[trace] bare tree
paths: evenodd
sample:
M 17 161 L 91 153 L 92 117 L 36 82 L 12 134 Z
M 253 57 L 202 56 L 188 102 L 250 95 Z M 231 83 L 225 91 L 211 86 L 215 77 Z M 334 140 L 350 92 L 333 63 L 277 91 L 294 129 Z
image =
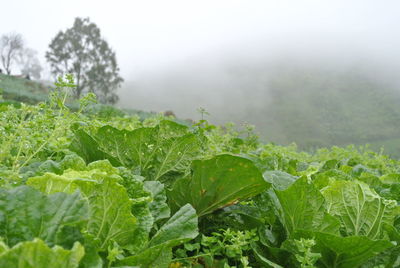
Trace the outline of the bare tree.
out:
M 27 77 L 32 77 L 35 79 L 40 79 L 41 75 L 41 73 L 43 69 L 37 56 L 37 51 L 34 50 L 29 48 L 26 48 L 21 51 L 19 61 L 18 59 L 20 66 L 21 70 L 21 74 Z
M 0 56 L 2 65 L 4 68 L 7 74 L 10 75 L 11 73 L 11 67 L 13 63 L 13 62 L 18 60 L 19 53 L 23 50 L 24 44 L 23 39 L 21 35 L 16 33 L 10 33 L 8 34 L 4 34 L 0 39 Z

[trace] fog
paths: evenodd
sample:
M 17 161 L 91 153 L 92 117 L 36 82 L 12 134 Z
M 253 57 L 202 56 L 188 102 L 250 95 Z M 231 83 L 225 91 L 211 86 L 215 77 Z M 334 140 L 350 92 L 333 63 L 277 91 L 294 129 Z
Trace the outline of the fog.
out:
M 400 93 L 400 1 L 237 1 L 233 0 L 207 1 L 76 1 L 61 2 L 46 0 L 38 1 L 2 1 L 0 9 L 5 10 L 0 17 L 0 33 L 15 31 L 23 34 L 28 44 L 40 53 L 44 65 L 44 55 L 49 43 L 57 32 L 71 26 L 76 16 L 88 17 L 100 27 L 102 34 L 116 52 L 125 82 L 119 91 L 120 101 L 117 106 L 159 112 L 171 110 L 180 118 L 200 119 L 196 108 L 203 107 L 210 113 L 209 120 L 220 125 L 230 121 L 240 124 L 247 122 L 255 125 L 263 140 L 285 143 L 296 142 L 300 144 L 325 145 L 370 142 L 398 138 L 395 134 L 397 129 L 391 127 L 400 114 L 395 93 Z M 374 122 L 365 121 L 364 117 L 379 114 L 394 121 L 387 121 L 376 118 L 377 122 L 387 122 L 388 130 L 382 136 Z M 322 142 L 304 142 L 304 137 L 314 137 L 326 135 Z M 330 136 L 338 130 L 344 138 L 336 139 Z M 308 131 L 298 132 L 304 126 Z M 321 124 L 326 124 L 325 129 L 321 131 Z
M 383 51 L 382 55 L 379 46 L 367 52 L 359 52 L 364 48 L 348 47 L 332 44 L 328 44 L 323 47 L 311 44 L 307 47 L 295 47 L 296 41 L 292 41 L 292 46 L 278 47 L 273 47 L 269 44 L 247 47 L 249 51 L 238 49 L 222 53 L 211 53 L 195 56 L 169 67 L 156 70 L 127 81 L 120 91 L 122 97 L 119 104 L 123 107 L 136 107 L 140 109 L 148 109 L 156 111 L 173 110 L 181 117 L 195 118 L 200 115 L 196 112 L 196 107 L 204 107 L 211 113 L 210 118 L 221 123 L 227 119 L 240 121 L 245 119 L 251 123 L 252 118 L 246 118 L 247 113 L 268 105 L 269 98 L 269 82 L 279 72 L 300 69 L 311 73 L 318 70 L 330 73 L 343 73 L 356 71 L 372 79 L 394 86 L 398 86 L 400 71 L 400 50 L 394 51 Z
M 285 122 L 277 122 L 277 120 L 294 120 L 281 115 L 277 117 L 274 113 L 278 104 L 271 92 L 279 90 L 273 81 L 279 79 L 294 83 L 289 86 L 290 96 L 295 98 L 297 93 L 301 95 L 321 85 L 320 91 L 343 89 L 351 92 L 361 90 L 358 94 L 368 95 L 371 90 L 369 83 L 376 85 L 374 89 L 383 96 L 390 92 L 400 93 L 400 50 L 390 49 L 387 43 L 376 40 L 358 39 L 359 44 L 349 44 L 348 40 L 331 38 L 332 36 L 320 34 L 321 40 L 311 39 L 302 43 L 298 39 L 288 40 L 278 46 L 267 42 L 239 46 L 223 52 L 217 52 L 194 56 L 170 67 L 157 70 L 127 82 L 120 91 L 121 100 L 119 106 L 156 111 L 172 110 L 180 118 L 200 119 L 200 115 L 196 108 L 203 107 L 211 114 L 207 117 L 212 123 L 223 124 L 230 121 L 241 125 L 248 123 L 255 125 L 262 139 L 286 144 L 292 142 L 303 144 L 306 134 L 302 133 L 296 134 L 296 129 L 290 126 L 282 127 Z M 353 113 L 349 116 L 359 128 L 358 132 L 363 132 L 364 128 L 372 129 L 368 122 L 361 126 L 357 120 L 369 116 L 363 112 Z M 351 138 L 341 141 L 340 145 L 351 143 L 371 143 L 370 139 L 359 139 L 355 135 Z M 333 129 L 345 123 L 339 116 L 329 123 Z M 310 113 L 320 113 L 319 107 L 310 107 L 299 106 L 299 111 L 310 108 Z M 370 113 L 380 113 L 381 107 L 375 112 L 373 107 L 362 107 L 359 109 L 370 109 Z M 317 129 L 325 118 L 308 126 Z M 334 101 L 344 101 L 340 98 L 332 101 L 335 108 L 341 106 Z M 374 105 L 367 99 L 361 105 Z M 286 116 L 291 117 L 298 112 L 294 110 Z M 355 132 L 349 125 L 344 131 Z M 335 140 L 323 145 L 340 143 Z M 313 136 L 323 136 L 328 133 L 318 133 Z M 309 121 L 310 118 L 303 118 L 299 121 Z M 281 101 L 282 104 L 290 105 L 290 102 Z M 300 97 L 298 101 L 303 101 L 307 97 Z M 326 97 L 323 95 L 318 101 L 322 101 Z M 277 36 L 271 40 L 280 40 Z M 398 107 L 395 114 L 400 112 Z M 303 79 L 308 80 L 302 84 Z M 331 96 L 327 94 L 328 101 Z M 361 83 L 366 83 L 365 88 Z M 349 76 L 354 77 L 350 81 Z M 291 134 L 287 135 L 288 130 Z

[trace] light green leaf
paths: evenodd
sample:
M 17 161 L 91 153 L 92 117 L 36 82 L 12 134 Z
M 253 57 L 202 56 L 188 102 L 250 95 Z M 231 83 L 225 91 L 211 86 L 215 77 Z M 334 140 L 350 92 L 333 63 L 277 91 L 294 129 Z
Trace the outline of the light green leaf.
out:
M 190 203 L 196 210 L 199 216 L 202 216 L 212 212 L 217 209 L 233 204 L 239 201 L 256 195 L 266 190 L 270 185 L 263 178 L 259 170 L 250 160 L 240 157 L 225 154 L 217 156 L 209 160 L 200 161 L 200 160 L 193 161 L 192 166 L 193 173 L 192 177 L 188 177 L 177 180 L 172 189 L 168 194 L 171 205 L 176 209 L 188 203 Z
M 279 171 L 267 171 L 262 174 L 264 178 L 267 182 L 271 183 L 274 188 L 275 189 L 282 190 L 286 189 L 292 184 L 296 181 L 297 177 L 296 177 L 285 172 Z
M 92 136 L 86 133 L 82 134 L 82 130 L 76 131 L 75 142 L 73 142 L 72 150 L 78 153 L 82 149 L 83 152 L 88 152 L 83 155 L 87 161 L 99 160 L 99 158 L 106 159 L 108 154 L 111 160 L 116 160 L 123 165 L 131 168 L 138 167 L 147 179 L 157 180 L 170 171 L 183 172 L 189 167 L 191 160 L 198 156 L 200 148 L 200 142 L 197 137 L 189 132 L 187 127 L 171 121 L 163 120 L 158 126 L 151 128 L 139 128 L 132 131 L 116 129 L 110 126 L 105 126 L 101 128 Z
M 0 240 L 0 254 L 1 254 L 9 249 L 9 248 L 4 242 Z
M 25 186 L 21 186 L 7 191 L 0 188 L 0 235 L 9 246 L 13 246 L 19 242 L 27 240 L 31 240 L 36 237 L 43 240 L 51 246 L 56 244 L 68 247 L 72 246 L 73 242 L 80 238 L 80 227 L 87 223 L 89 214 L 87 202 L 83 200 L 79 192 L 75 192 L 71 194 L 62 193 L 58 193 L 47 196 L 36 190 L 30 187 Z
M 384 237 L 384 232 L 383 225 L 385 224 L 392 225 L 396 216 L 399 215 L 399 208 L 396 201 L 384 199 L 370 189 L 368 185 L 362 182 L 356 180 L 354 181 L 334 181 L 327 187 L 322 190 L 322 192 L 327 202 L 327 209 L 330 214 L 339 218 L 348 235 L 361 235 L 366 236 L 372 239 L 379 239 Z
M 22 242 L 7 250 L 0 253 L 0 267 L 19 268 L 46 268 L 50 267 L 65 268 L 74 268 L 78 267 L 80 261 L 85 254 L 83 246 L 76 242 L 70 251 L 57 246 L 50 248 L 40 239 L 35 239 L 31 241 Z
M 94 238 L 101 240 L 100 247 L 101 250 L 106 250 L 109 244 L 114 241 L 123 247 L 135 241 L 136 218 L 132 215 L 131 210 L 132 202 L 128 196 L 126 189 L 117 182 L 123 179 L 116 174 L 112 174 L 113 170 L 103 161 L 95 162 L 88 166 L 89 170 L 85 171 L 68 171 L 60 176 L 53 174 L 46 174 L 43 176 L 30 178 L 26 183 L 47 193 L 52 193 L 61 191 L 68 192 L 79 189 L 84 197 L 88 200 L 90 217 L 86 229 Z M 116 168 L 114 172 L 118 172 Z
M 140 128 L 132 131 L 120 130 L 107 126 L 100 128 L 95 137 L 101 149 L 115 157 L 123 164 L 128 167 L 138 166 L 143 171 L 143 175 L 149 177 L 153 180 L 157 180 L 169 171 L 185 171 L 188 167 L 192 159 L 197 156 L 199 149 L 199 142 L 194 134 L 188 133 L 187 127 L 178 124 L 174 122 L 164 120 L 157 126 L 153 128 Z
M 296 229 L 315 230 L 331 233 L 338 233 L 340 224 L 339 221 L 327 213 L 325 200 L 321 193 L 316 188 L 312 183 L 308 181 L 306 177 L 300 178 L 285 190 L 274 190 L 271 197 L 274 202 L 278 212 L 279 217 L 289 235 L 293 233 Z
M 130 267 L 153 268 L 168 268 L 172 260 L 172 248 L 164 244 L 163 244 L 147 249 L 136 255 L 124 259 L 116 263 L 113 267 Z
M 124 187 L 115 182 L 112 178 L 106 177 L 102 181 L 98 182 L 78 180 L 75 182 L 89 201 L 90 218 L 87 227 L 88 232 L 101 241 L 100 249 L 104 251 L 113 240 L 121 246 L 125 246 L 131 243 L 135 238 L 134 233 L 136 226 L 136 219 L 131 212 L 131 202 Z

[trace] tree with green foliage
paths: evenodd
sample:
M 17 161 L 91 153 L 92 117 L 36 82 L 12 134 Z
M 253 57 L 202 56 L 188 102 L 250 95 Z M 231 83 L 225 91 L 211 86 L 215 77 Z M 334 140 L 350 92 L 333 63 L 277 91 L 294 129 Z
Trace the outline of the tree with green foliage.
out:
M 53 75 L 58 75 L 68 73 L 73 73 L 76 78 L 76 84 L 75 97 L 79 99 L 84 92 L 91 92 L 96 93 L 100 102 L 107 103 L 116 103 L 119 99 L 115 92 L 124 80 L 120 75 L 115 53 L 101 35 L 100 30 L 95 23 L 90 22 L 89 18 L 78 18 L 75 19 L 73 27 L 59 32 L 49 45 L 49 49 L 46 53 L 46 60 L 50 63 Z

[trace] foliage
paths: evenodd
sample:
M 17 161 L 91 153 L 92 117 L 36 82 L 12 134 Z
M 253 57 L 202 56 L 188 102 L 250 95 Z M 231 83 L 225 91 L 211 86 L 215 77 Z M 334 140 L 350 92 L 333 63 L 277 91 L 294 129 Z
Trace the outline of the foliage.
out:
M 217 232 L 214 232 L 209 236 L 202 235 L 197 243 L 187 243 L 181 248 L 177 249 L 175 253 L 178 258 L 174 260 L 189 265 L 199 264 L 202 262 L 206 263 L 206 266 L 219 265 L 224 264 L 224 267 L 248 267 L 249 261 L 246 255 L 251 249 L 250 242 L 257 240 L 256 230 L 237 231 L 229 229 L 222 229 Z M 198 260 L 188 256 L 190 255 L 194 255 Z
M 314 265 L 317 260 L 321 257 L 321 253 L 313 253 L 311 250 L 314 245 L 315 247 L 315 241 L 311 239 L 303 239 L 302 237 L 302 239 L 294 241 L 298 250 L 301 253 L 295 255 L 296 259 L 300 262 L 301 268 L 312 268 L 316 267 Z
M 75 19 L 73 27 L 68 29 L 64 32 L 60 31 L 52 41 L 49 46 L 49 51 L 46 52 L 46 60 L 50 63 L 53 75 L 62 75 L 68 73 L 73 73 L 76 77 L 75 97 L 79 99 L 84 92 L 95 92 L 102 103 L 116 103 L 119 97 L 115 94 L 115 90 L 119 87 L 123 80 L 119 75 L 119 68 L 117 64 L 115 53 L 109 46 L 107 42 L 102 38 L 99 28 L 87 18 L 78 18 Z
M 242 158 L 229 155 L 219 155 L 209 160 L 201 161 L 197 160 L 192 163 L 192 176 L 178 179 L 169 194 L 169 197 L 172 208 L 180 207 L 186 203 L 192 204 L 200 217 L 216 210 L 236 203 L 240 201 L 256 195 L 264 191 L 269 187 L 268 183 L 264 181 L 261 174 L 251 161 Z
M 0 244 L 0 267 L 7 267 L 26 268 L 47 267 L 74 268 L 79 267 L 79 263 L 84 254 L 84 248 L 77 241 L 70 251 L 58 246 L 50 248 L 42 241 L 36 238 L 32 241 L 26 241 L 18 244 L 11 248 L 4 244 L 5 243 Z
M 7 267 L 198 267 L 297 267 L 340 268 L 400 267 L 400 162 L 383 155 L 354 147 L 322 149 L 312 154 L 297 151 L 295 146 L 284 147 L 272 144 L 260 144 L 248 126 L 241 134 L 233 128 L 214 126 L 204 119 L 191 126 L 181 124 L 159 114 L 146 119 L 106 110 L 86 112 L 96 100 L 91 93 L 80 99 L 78 108 L 72 112 L 67 103 L 75 84 L 72 75 L 59 78 L 48 102 L 33 106 L 25 104 L 0 106 L 0 220 L 0 267 Z

